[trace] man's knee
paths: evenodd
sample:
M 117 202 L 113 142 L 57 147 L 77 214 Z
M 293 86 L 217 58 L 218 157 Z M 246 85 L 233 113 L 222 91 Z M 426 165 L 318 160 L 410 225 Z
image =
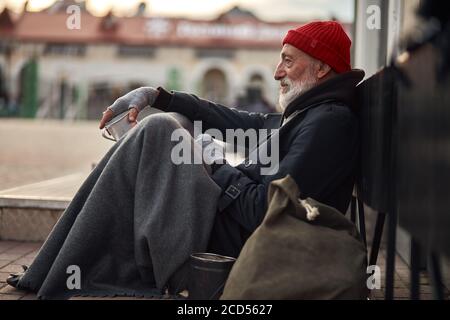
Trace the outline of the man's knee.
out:
M 193 136 L 194 132 L 194 125 L 192 121 L 190 120 L 185 116 L 179 113 L 171 112 L 172 113 L 168 113 L 168 115 L 172 116 L 175 120 Z
M 177 113 L 157 113 L 149 116 L 143 119 L 140 123 L 144 130 L 148 131 L 159 130 L 173 132 L 174 130 L 183 128 L 187 130 L 192 136 L 193 132 L 193 123 L 189 119 L 182 115 Z
M 165 113 L 158 113 L 147 116 L 139 122 L 140 126 L 146 129 L 150 129 L 153 130 L 157 128 L 167 128 L 165 127 L 173 128 L 177 126 L 179 126 L 175 119 L 167 114 Z

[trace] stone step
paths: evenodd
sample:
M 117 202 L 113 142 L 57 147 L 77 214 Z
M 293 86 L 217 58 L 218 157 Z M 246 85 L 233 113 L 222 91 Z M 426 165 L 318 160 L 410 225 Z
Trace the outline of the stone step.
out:
M 77 191 L 89 174 L 90 172 L 79 173 L 31 184 L 0 191 L 0 240 L 31 241 L 44 241 L 63 212 L 67 207 Z M 240 163 L 245 159 L 241 155 L 228 152 L 226 156 L 227 161 L 234 166 Z
M 45 240 L 55 224 L 89 173 L 90 172 L 83 172 L 40 182 L 0 191 L 0 240 L 35 241 L 41 241 Z

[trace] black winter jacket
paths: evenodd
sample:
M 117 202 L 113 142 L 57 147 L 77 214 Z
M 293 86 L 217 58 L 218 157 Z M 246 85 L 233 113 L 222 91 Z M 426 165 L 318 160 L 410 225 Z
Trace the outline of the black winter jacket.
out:
M 282 114 L 269 114 L 249 113 L 230 108 L 181 92 L 169 93 L 160 87 L 160 94 L 153 106 L 168 112 L 177 112 L 184 115 L 192 121 L 202 121 L 203 130 L 214 128 L 219 129 L 225 137 L 225 129 L 279 129 L 279 170 L 270 175 L 261 175 L 261 163 L 247 161 L 236 167 L 226 164 L 219 167 L 212 175 L 213 180 L 222 188 L 223 192 L 218 208 L 218 213 L 211 237 L 209 251 L 232 256 L 237 256 L 249 235 L 254 231 L 263 220 L 267 207 L 266 199 L 268 187 L 271 181 L 290 175 L 297 182 L 303 198 L 310 197 L 335 208 L 345 213 L 349 204 L 353 187 L 358 156 L 358 122 L 354 113 L 356 96 L 355 87 L 364 78 L 364 71 L 354 70 L 350 72 L 338 75 L 306 92 L 291 103 Z M 282 126 L 283 120 L 292 115 L 291 119 Z M 273 138 L 269 137 L 267 142 L 269 146 Z

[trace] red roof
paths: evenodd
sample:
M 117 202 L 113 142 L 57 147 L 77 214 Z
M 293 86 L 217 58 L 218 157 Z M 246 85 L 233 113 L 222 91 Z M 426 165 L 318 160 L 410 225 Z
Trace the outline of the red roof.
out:
M 71 30 L 66 25 L 69 15 L 61 12 L 51 14 L 44 12 L 25 12 L 18 20 L 14 21 L 14 26 L 11 30 L 3 27 L 0 18 L 0 35 L 12 37 L 17 40 L 27 42 L 78 43 L 116 43 L 132 45 L 147 45 L 156 46 L 160 45 L 197 47 L 248 48 L 279 48 L 283 36 L 288 29 L 299 26 L 301 22 L 266 22 L 255 19 L 228 21 L 224 19 L 209 21 L 205 21 L 175 18 L 137 17 L 115 17 L 111 15 L 104 17 L 96 17 L 84 11 L 81 15 L 81 28 Z M 105 19 L 112 19 L 106 23 Z

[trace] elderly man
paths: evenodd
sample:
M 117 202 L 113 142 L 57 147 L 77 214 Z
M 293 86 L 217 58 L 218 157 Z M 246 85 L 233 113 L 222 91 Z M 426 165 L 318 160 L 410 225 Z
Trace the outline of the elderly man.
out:
M 290 174 L 296 181 L 304 196 L 313 198 L 345 212 L 351 197 L 358 146 L 358 125 L 353 111 L 356 85 L 362 80 L 364 72 L 356 70 L 352 71 L 350 64 L 350 40 L 337 22 L 314 22 L 288 32 L 284 40 L 279 63 L 275 71 L 275 79 L 280 81 L 279 103 L 284 114 L 250 114 L 230 109 L 185 93 L 169 93 L 163 89 L 141 88 L 129 93 L 110 107 L 101 120 L 100 128 L 115 114 L 126 108 L 130 109 L 129 119 L 134 122 L 138 112 L 148 105 L 170 112 L 180 113 L 192 121 L 201 120 L 206 128 L 212 127 L 224 131 L 228 129 L 272 129 L 281 127 L 280 138 L 280 167 L 277 173 L 270 176 L 260 176 L 260 163 L 244 164 L 235 167 L 226 164 L 213 166 L 212 178 L 221 188 L 223 192 L 218 208 L 224 212 L 217 216 L 210 244 L 211 251 L 237 257 L 244 242 L 260 223 L 265 215 L 267 187 L 271 181 Z
M 263 114 L 242 112 L 181 92 L 168 92 L 162 88 L 143 87 L 130 92 L 119 99 L 105 111 L 100 123 L 100 129 L 116 114 L 129 110 L 129 121 L 135 124 L 139 112 L 148 105 L 168 112 L 149 116 L 139 123 L 111 149 L 80 189 L 34 262 L 24 275 L 8 281 L 21 288 L 35 290 L 42 297 L 69 297 L 75 294 L 112 294 L 141 295 L 162 292 L 168 283 L 172 292 L 177 292 L 185 286 L 185 263 L 190 254 L 199 250 L 237 257 L 246 240 L 262 221 L 266 211 L 266 194 L 271 181 L 290 175 L 298 185 L 303 197 L 310 197 L 345 212 L 349 203 L 353 186 L 358 150 L 358 123 L 354 114 L 355 88 L 364 76 L 364 71 L 351 70 L 350 59 L 351 42 L 338 22 L 314 22 L 288 32 L 284 39 L 279 63 L 274 78 L 280 82 L 279 103 L 283 114 Z M 173 146 L 170 137 L 174 130 L 189 127 L 193 121 L 201 121 L 203 129 L 215 129 L 225 134 L 226 129 L 280 129 L 258 144 L 255 152 L 277 140 L 279 165 L 269 174 L 262 174 L 262 164 L 248 159 L 235 167 L 222 160 L 224 154 L 217 152 L 210 160 L 211 166 L 186 165 L 178 166 L 170 162 L 170 151 Z M 67 290 L 65 281 L 69 265 L 79 266 L 84 277 L 74 291 Z M 202 135 L 199 146 L 206 148 L 215 142 Z

